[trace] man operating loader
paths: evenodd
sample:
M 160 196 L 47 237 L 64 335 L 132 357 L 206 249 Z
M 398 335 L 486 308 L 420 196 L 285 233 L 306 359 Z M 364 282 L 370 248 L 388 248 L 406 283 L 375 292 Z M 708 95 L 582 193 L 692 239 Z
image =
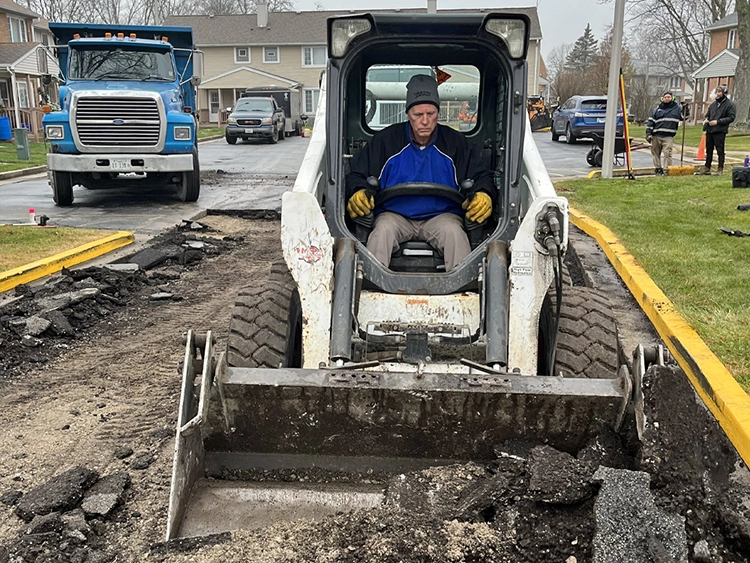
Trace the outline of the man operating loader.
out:
M 462 218 L 479 223 L 486 221 L 492 213 L 495 190 L 491 173 L 482 163 L 478 149 L 467 141 L 464 135 L 438 122 L 440 104 L 437 81 L 429 75 L 414 75 L 407 84 L 406 107 L 407 121 L 392 125 L 378 132 L 353 161 L 347 180 L 347 211 L 350 217 L 363 217 L 374 211 L 375 215 L 374 227 L 367 240 L 367 249 L 388 268 L 392 252 L 402 243 L 411 240 L 426 241 L 443 254 L 446 271 L 450 271 L 470 253 L 471 249 Z M 399 196 L 384 202 L 376 207 L 374 197 L 378 192 L 399 184 L 414 182 L 441 184 L 462 192 L 467 197 L 462 205 L 440 195 L 421 194 Z M 367 178 L 377 178 L 377 185 L 368 184 Z

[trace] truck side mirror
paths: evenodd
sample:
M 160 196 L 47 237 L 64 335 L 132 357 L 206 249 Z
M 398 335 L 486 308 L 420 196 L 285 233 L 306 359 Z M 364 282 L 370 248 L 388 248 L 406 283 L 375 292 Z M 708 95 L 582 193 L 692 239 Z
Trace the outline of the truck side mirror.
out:
M 200 76 L 196 75 L 195 75 L 190 78 L 190 82 L 192 86 L 197 88 L 200 84 L 202 80 Z

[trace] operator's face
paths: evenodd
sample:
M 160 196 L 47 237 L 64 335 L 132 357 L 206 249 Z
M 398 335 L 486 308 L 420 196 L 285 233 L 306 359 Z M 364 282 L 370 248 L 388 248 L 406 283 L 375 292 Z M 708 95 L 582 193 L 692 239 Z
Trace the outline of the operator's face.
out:
M 671 103 L 672 99 L 672 96 L 669 94 L 665 94 L 663 97 L 663 101 L 668 104 Z
M 408 110 L 407 115 L 413 134 L 415 141 L 420 145 L 426 145 L 429 141 L 437 125 L 439 114 L 437 107 L 432 104 L 427 103 L 425 104 L 419 104 L 414 106 Z

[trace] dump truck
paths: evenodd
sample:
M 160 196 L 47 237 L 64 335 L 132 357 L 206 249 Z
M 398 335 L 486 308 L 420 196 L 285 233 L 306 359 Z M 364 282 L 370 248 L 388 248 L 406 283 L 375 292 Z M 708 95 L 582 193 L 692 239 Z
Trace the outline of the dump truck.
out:
M 601 431 L 631 432 L 638 409 L 639 383 L 621 353 L 615 321 L 606 295 L 566 283 L 563 258 L 568 248 L 568 202 L 556 194 L 531 134 L 526 106 L 527 54 L 530 23 L 524 14 L 493 12 L 452 14 L 365 13 L 328 19 L 328 61 L 316 117 L 316 126 L 294 187 L 282 197 L 279 259 L 236 297 L 226 344 L 218 345 L 212 334 L 187 333 L 167 529 L 167 539 L 265 525 L 277 519 L 318 516 L 340 510 L 377 505 L 383 497 L 375 476 L 464 461 L 493 460 L 496 445 L 516 440 L 548 444 L 573 453 Z M 492 215 L 486 223 L 470 226 L 471 253 L 448 273 L 442 256 L 426 242 L 412 241 L 400 245 L 387 268 L 366 249 L 369 224 L 348 218 L 345 182 L 351 160 L 377 133 L 368 122 L 368 111 L 382 83 L 368 84 L 368 71 L 397 65 L 430 67 L 438 78 L 440 98 L 476 108 L 476 118 L 463 133 L 492 172 L 496 194 Z M 447 186 L 420 183 L 392 186 L 377 193 L 375 201 L 406 194 L 439 194 L 462 202 L 466 194 Z M 406 85 L 397 80 L 381 99 L 404 101 Z
M 200 194 L 200 171 L 197 142 L 197 109 L 196 88 L 200 81 L 202 55 L 194 48 L 192 28 L 180 27 L 64 23 L 52 23 L 48 24 L 55 37 L 55 47 L 61 75 L 59 110 L 54 111 L 48 106 L 42 123 L 49 145 L 47 167 L 54 200 L 58 206 L 70 206 L 74 199 L 73 187 L 79 185 L 91 189 L 128 185 L 142 187 L 174 187 L 183 202 L 195 202 Z

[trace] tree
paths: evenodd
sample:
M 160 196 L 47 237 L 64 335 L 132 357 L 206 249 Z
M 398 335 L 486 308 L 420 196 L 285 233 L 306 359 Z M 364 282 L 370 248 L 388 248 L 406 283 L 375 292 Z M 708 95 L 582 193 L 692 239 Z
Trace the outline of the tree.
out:
M 599 44 L 597 51 L 592 64 L 587 74 L 589 82 L 591 93 L 600 94 L 606 94 L 609 86 L 609 73 L 612 50 L 613 31 L 611 27 L 606 32 L 604 37 Z M 631 63 L 631 57 L 625 40 L 622 46 L 620 67 L 627 84 L 633 74 L 633 67 Z
M 738 31 L 740 50 L 740 57 L 738 61 L 735 73 L 735 82 L 733 92 L 733 100 L 736 106 L 737 112 L 736 122 L 734 126 L 738 128 L 747 128 L 750 109 L 750 92 L 747 91 L 750 86 L 750 0 L 736 0 L 736 10 L 738 18 Z
M 570 70 L 577 72 L 585 72 L 593 64 L 597 49 L 597 42 L 591 30 L 590 23 L 585 28 L 583 35 L 578 38 L 574 44 L 566 60 L 566 67 Z

